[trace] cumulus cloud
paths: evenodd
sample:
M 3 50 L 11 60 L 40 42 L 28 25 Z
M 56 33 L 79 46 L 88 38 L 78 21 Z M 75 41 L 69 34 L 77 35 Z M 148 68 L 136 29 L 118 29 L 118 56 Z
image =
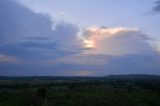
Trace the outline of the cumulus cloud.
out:
M 0 18 L 1 16 L 0 23 L 1 23 L 0 28 L 0 33 L 1 31 L 0 38 L 1 36 L 0 42 L 5 44 L 7 43 L 16 42 L 23 39 L 25 37 L 40 37 L 53 38 L 53 32 L 51 28 L 53 23 L 49 18 L 49 16 L 41 14 L 37 14 L 22 6 L 17 4 L 16 2 L 10 1 L 5 0 L 7 1 L 2 0 L 4 1 L 0 1 Z
M 153 49 L 147 41 L 149 39 L 146 34 L 143 33 L 137 29 L 132 29 L 120 27 L 114 28 L 109 28 L 93 27 L 89 27 L 88 29 L 87 27 L 82 36 L 83 36 L 84 47 L 87 49 L 84 52 L 84 54 L 99 54 L 114 55 L 118 55 L 135 54 L 151 54 L 155 51 Z
M 79 27 L 71 23 L 60 22 L 58 23 L 53 20 L 47 15 L 36 13 L 23 6 L 16 3 L 10 0 L 1 0 L 0 3 L 0 68 L 0 74 L 3 75 L 78 75 L 82 76 L 89 75 L 99 75 L 129 73 L 159 73 L 160 65 L 160 57 L 147 41 L 149 40 L 148 36 L 137 29 L 132 29 L 120 27 L 113 28 L 97 27 L 89 27 L 84 30 L 77 36 L 79 31 Z M 16 64 L 22 62 L 22 64 Z
M 158 0 L 155 2 L 155 6 L 153 7 L 153 11 L 158 12 L 156 13 L 160 13 L 160 0 Z
M 57 67 L 57 66 L 51 67 L 53 64 L 49 66 L 45 67 L 45 63 L 49 60 L 56 60 L 57 58 L 79 53 L 80 48 L 81 48 L 79 44 L 78 43 L 79 41 L 76 36 L 79 30 L 77 26 L 73 24 L 64 22 L 58 23 L 54 22 L 53 20 L 51 21 L 49 16 L 45 14 L 42 14 L 36 13 L 21 5 L 20 5 L 16 2 L 8 0 L 2 1 L 0 1 L 0 33 L 0 54 L 4 54 L 0 56 L 0 74 L 3 75 L 38 75 L 42 72 L 44 76 L 45 74 L 44 70 L 51 70 L 52 73 L 57 74 L 55 73 L 57 72 L 52 70 Z M 23 63 L 16 66 L 17 62 L 21 63 L 23 61 Z M 15 65 L 11 64 L 9 63 L 14 63 Z M 60 64 L 59 65 L 61 66 L 59 67 L 63 66 Z M 54 29 L 53 27 L 54 24 Z
M 77 31 L 78 33 L 78 28 L 77 26 L 70 23 L 65 23 L 63 22 L 59 23 L 55 23 L 52 19 L 52 22 L 49 16 L 50 15 L 35 13 L 27 8 L 13 1 L 7 1 L 2 0 L 4 1 L 0 1 L 0 31 L 0 53 L 2 53 L 17 56 L 23 58 L 27 58 L 31 59 L 31 58 L 35 59 L 42 58 L 50 58 L 49 56 L 54 57 L 58 55 L 62 55 L 79 52 L 78 51 L 78 45 L 76 35 Z M 54 26 L 55 24 L 54 29 L 53 28 L 53 24 Z

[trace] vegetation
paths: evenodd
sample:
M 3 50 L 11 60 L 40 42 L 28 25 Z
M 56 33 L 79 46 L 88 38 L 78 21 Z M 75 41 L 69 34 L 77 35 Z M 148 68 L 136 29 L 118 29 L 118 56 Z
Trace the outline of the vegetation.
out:
M 100 77 L 0 77 L 0 106 L 160 106 L 160 76 L 138 75 L 119 75 L 115 76 L 111 75 L 112 76 Z

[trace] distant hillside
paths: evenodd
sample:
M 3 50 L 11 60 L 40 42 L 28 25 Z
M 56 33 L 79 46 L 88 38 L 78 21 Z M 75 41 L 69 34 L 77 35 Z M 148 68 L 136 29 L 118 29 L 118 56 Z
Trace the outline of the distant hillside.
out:
M 117 79 L 121 80 L 120 79 L 124 80 L 122 79 L 126 80 L 124 79 L 129 80 L 138 80 L 145 79 L 145 80 L 149 79 L 147 80 L 152 79 L 159 79 L 160 81 L 160 75 L 155 75 L 139 74 L 130 74 L 128 75 L 109 75 L 98 77 L 78 77 L 70 76 L 72 77 L 64 76 L 32 76 L 18 77 L 14 76 L 16 77 L 4 76 L 0 76 L 0 80 L 9 79 L 14 80 L 18 79 L 25 80 L 32 80 L 36 79 L 45 80 L 73 80 L 77 79 L 75 80 L 80 79 L 91 80 L 95 80 L 102 79 L 100 80 L 104 79 L 102 80 L 107 79 L 105 80 L 110 79 L 115 79 L 119 80 Z
M 140 74 L 130 74 L 128 75 L 109 75 L 105 76 L 105 78 L 114 79 L 132 79 L 130 80 L 134 79 L 132 80 L 137 79 L 160 79 L 160 76 L 158 75 L 154 75 Z

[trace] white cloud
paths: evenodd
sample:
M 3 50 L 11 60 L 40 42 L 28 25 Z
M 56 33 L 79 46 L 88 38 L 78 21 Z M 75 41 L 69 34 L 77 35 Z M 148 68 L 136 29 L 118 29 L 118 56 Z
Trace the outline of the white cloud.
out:
M 100 54 L 113 55 L 117 55 L 134 54 L 149 54 L 153 52 L 153 49 L 147 41 L 148 39 L 147 35 L 142 33 L 142 32 L 135 28 L 136 29 L 122 28 L 124 27 L 110 28 L 92 27 L 88 27 L 84 32 L 82 35 L 84 44 L 83 44 L 86 49 L 83 53 L 86 54 Z

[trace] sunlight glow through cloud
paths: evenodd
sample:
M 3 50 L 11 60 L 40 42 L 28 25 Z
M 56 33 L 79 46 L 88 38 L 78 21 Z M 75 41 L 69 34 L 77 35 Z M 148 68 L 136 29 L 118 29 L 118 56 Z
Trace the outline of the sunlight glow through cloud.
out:
M 128 1 L 118 3 L 111 0 L 94 1 L 90 0 L 86 2 L 82 0 L 78 1 L 71 0 L 71 2 L 50 0 L 0 0 L 0 38 L 0 75 L 12 75 L 10 74 L 19 75 L 77 75 L 81 76 L 90 75 L 98 75 L 130 73 L 159 73 L 160 65 L 160 57 L 159 53 L 160 49 L 159 30 L 158 16 L 150 17 L 146 16 L 142 17 L 136 13 L 145 12 L 148 5 L 150 10 L 152 6 L 151 5 L 152 1 Z M 96 15 L 94 11 L 98 11 Z
M 129 31 L 139 31 L 139 30 L 135 28 L 136 29 L 129 29 L 121 27 L 113 28 L 108 28 L 94 27 L 88 27 L 87 29 L 86 27 L 86 32 L 84 33 L 88 34 L 86 39 L 85 37 L 83 41 L 84 43 L 84 47 L 87 48 L 95 48 L 96 46 L 96 42 L 99 40 L 109 37 L 116 36 L 117 34 Z
M 83 45 L 87 50 L 82 53 L 87 54 L 98 54 L 115 55 L 133 54 L 145 53 L 149 53 L 147 52 L 151 50 L 148 50 L 150 45 L 145 41 L 147 37 L 147 35 L 143 34 L 139 29 L 135 28 L 130 29 L 130 28 L 117 27 L 113 28 L 92 27 L 88 27 L 84 32 L 82 35 L 83 41 Z

